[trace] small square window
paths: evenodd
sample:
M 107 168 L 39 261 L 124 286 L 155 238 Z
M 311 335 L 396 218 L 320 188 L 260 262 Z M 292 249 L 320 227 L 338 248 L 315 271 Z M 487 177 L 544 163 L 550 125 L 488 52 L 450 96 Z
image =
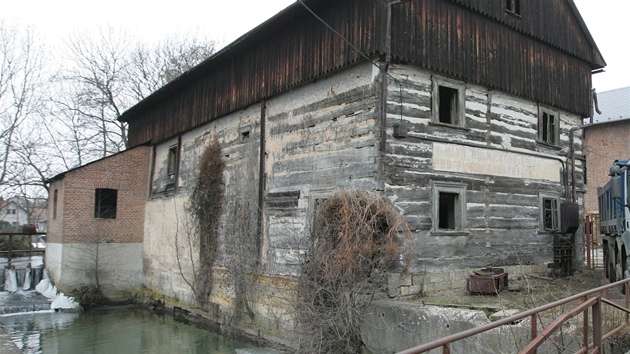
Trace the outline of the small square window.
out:
M 549 110 L 541 108 L 539 109 L 538 130 L 538 141 L 551 145 L 559 145 L 559 116 L 556 112 Z
M 433 186 L 432 231 L 436 232 L 449 232 L 466 230 L 466 184 L 434 182 Z
M 94 218 L 112 219 L 116 219 L 117 199 L 117 189 L 103 189 L 97 188 L 95 191 Z
M 465 87 L 464 83 L 444 78 L 437 77 L 433 77 L 432 100 L 432 119 L 434 123 L 458 126 L 464 126 L 465 121 L 464 117 L 465 107 Z
M 521 14 L 521 1 L 519 0 L 506 0 L 506 11 L 509 13 L 520 16 Z
M 541 231 L 546 232 L 554 232 L 559 230 L 559 201 L 558 197 L 544 195 L 540 195 L 540 219 L 541 217 L 540 227 Z

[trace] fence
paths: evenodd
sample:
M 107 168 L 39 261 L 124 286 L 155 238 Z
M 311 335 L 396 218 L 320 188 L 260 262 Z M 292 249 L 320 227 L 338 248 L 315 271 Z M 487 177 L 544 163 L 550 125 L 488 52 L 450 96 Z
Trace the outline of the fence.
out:
M 574 317 L 582 314 L 583 318 L 582 347 L 577 353 L 588 353 L 603 353 L 603 343 L 629 326 L 630 278 L 591 290 L 526 311 L 519 314 L 496 321 L 483 326 L 474 328 L 425 344 L 399 352 L 398 354 L 412 354 L 423 353 L 441 347 L 444 354 L 449 354 L 451 349 L 451 343 L 503 326 L 512 324 L 526 318 L 530 318 L 531 324 L 531 342 L 519 353 L 536 353 L 539 346 L 557 330 Z M 621 311 L 624 315 L 624 321 L 606 333 L 602 333 L 602 308 L 605 305 Z M 558 308 L 576 300 L 581 302 L 578 306 L 556 318 L 539 333 L 538 330 L 541 313 L 551 309 Z M 619 289 L 620 286 L 625 286 L 625 298 L 623 307 L 612 301 L 601 296 L 606 290 L 615 288 Z M 595 294 L 599 296 L 588 298 Z
M 39 239 L 45 239 L 46 233 L 30 232 L 13 232 L 9 233 L 0 233 L 0 241 L 6 241 L 6 247 L 2 247 L 0 250 L 0 257 L 7 258 L 8 264 L 11 264 L 12 260 L 15 256 L 28 256 L 29 258 L 36 254 L 45 254 L 45 247 L 39 247 L 39 243 L 33 244 L 33 242 Z M 16 241 L 18 238 L 22 241 L 26 238 L 27 242 L 20 242 L 17 244 L 18 248 L 16 248 Z

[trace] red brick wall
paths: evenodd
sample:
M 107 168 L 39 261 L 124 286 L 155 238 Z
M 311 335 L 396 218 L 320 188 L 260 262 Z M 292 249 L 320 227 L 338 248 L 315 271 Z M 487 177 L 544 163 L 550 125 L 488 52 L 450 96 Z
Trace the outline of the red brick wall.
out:
M 49 221 L 48 242 L 63 243 L 94 242 L 138 243 L 143 241 L 144 223 L 144 211 L 149 189 L 149 175 L 151 159 L 151 147 L 140 146 L 67 172 L 60 179 L 50 184 L 49 192 Z M 94 217 L 95 188 L 108 188 L 117 190 L 117 210 L 115 219 L 100 219 Z M 57 210 L 57 217 L 53 219 L 54 205 L 54 189 L 58 189 Z
M 628 143 L 628 137 L 630 130 L 630 120 L 616 121 L 596 124 L 592 126 L 585 128 L 584 151 L 586 156 L 587 176 L 587 180 L 585 202 L 585 211 L 598 212 L 597 188 L 603 186 L 609 179 L 608 173 L 615 159 L 630 159 L 630 143 Z

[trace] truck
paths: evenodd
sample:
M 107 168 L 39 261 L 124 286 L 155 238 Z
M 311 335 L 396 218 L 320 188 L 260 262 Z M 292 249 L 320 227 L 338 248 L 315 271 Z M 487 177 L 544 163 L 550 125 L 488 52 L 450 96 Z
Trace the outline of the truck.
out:
M 600 217 L 600 232 L 603 236 L 603 250 L 604 270 L 606 278 L 611 282 L 613 282 L 627 278 L 630 278 L 630 260 L 628 257 L 630 253 L 630 182 L 629 174 L 630 160 L 616 160 L 611 168 L 609 173 L 610 179 L 604 186 L 598 189 L 598 197 Z

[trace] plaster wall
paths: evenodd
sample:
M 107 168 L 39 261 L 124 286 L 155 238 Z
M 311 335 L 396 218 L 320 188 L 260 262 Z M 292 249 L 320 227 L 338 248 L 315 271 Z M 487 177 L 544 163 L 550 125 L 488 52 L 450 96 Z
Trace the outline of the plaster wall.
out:
M 46 268 L 51 278 L 60 291 L 68 293 L 74 288 L 85 286 L 95 286 L 97 278 L 104 296 L 115 301 L 129 300 L 131 293 L 141 287 L 143 282 L 142 265 L 142 253 L 143 247 L 142 243 L 103 243 L 99 244 L 73 243 L 48 243 L 46 254 Z

